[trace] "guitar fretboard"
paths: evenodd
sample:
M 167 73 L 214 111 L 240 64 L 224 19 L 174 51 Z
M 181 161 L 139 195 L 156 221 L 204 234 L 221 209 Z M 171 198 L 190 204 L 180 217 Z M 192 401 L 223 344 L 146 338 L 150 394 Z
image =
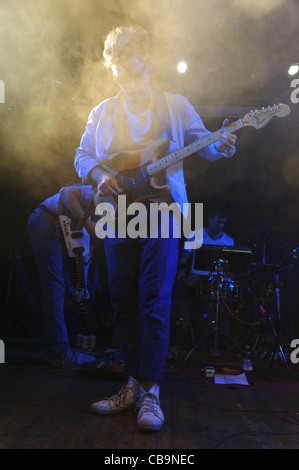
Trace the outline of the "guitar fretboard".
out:
M 164 157 L 155 161 L 147 166 L 148 175 L 152 176 L 161 171 L 166 169 L 170 166 L 197 152 L 221 139 L 225 132 L 232 133 L 238 130 L 244 126 L 244 125 L 241 119 L 233 123 L 228 127 L 224 127 L 208 135 L 203 138 L 192 143 L 178 150 L 176 150 Z

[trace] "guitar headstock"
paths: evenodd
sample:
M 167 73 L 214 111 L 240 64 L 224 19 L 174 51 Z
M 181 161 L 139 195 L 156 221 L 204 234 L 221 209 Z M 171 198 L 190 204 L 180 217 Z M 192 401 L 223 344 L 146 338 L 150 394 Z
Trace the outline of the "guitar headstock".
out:
M 281 103 L 277 105 L 269 106 L 266 108 L 257 109 L 253 111 L 251 111 L 242 118 L 243 126 L 251 126 L 257 129 L 259 129 L 267 125 L 273 117 L 279 117 L 279 118 L 288 116 L 290 113 L 290 109 L 288 105 Z

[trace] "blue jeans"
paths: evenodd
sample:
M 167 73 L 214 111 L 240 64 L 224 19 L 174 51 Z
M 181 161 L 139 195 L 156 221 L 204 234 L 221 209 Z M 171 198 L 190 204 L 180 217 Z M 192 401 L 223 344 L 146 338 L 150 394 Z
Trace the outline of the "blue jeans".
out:
M 67 255 L 63 236 L 59 228 L 59 224 L 52 216 L 37 208 L 30 216 L 28 222 L 28 231 L 41 283 L 43 298 L 44 328 L 46 345 L 53 356 L 62 354 L 69 349 L 69 340 L 64 315 L 65 282 L 64 269 Z
M 111 303 L 113 312 L 115 328 L 125 368 L 126 374 L 150 380 L 159 380 L 163 377 L 169 339 L 170 319 L 172 295 L 172 290 L 176 274 L 178 258 L 178 238 L 173 236 L 171 231 L 169 238 L 143 238 L 131 239 L 127 236 L 126 238 L 105 238 L 104 243 L 107 261 Z M 170 226 L 172 223 L 172 217 L 170 217 Z

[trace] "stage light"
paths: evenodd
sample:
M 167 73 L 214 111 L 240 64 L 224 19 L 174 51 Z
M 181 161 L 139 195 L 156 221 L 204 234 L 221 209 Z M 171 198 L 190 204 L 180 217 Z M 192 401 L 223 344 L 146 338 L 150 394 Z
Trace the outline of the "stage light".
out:
M 292 76 L 298 73 L 299 71 L 299 63 L 296 63 L 292 64 L 289 68 L 288 73 L 291 77 Z
M 182 74 L 186 72 L 188 67 L 187 63 L 184 61 L 180 61 L 177 65 L 177 71 Z

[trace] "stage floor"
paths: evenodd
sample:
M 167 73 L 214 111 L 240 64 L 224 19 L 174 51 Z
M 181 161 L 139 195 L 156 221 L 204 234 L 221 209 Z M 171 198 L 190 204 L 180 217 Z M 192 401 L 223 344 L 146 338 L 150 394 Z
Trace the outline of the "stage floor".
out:
M 82 372 L 54 369 L 40 361 L 38 347 L 28 351 L 7 350 L 6 364 L 0 364 L 0 449 L 103 449 L 103 456 L 120 455 L 125 451 L 128 456 L 131 450 L 146 449 L 155 454 L 160 450 L 182 451 L 186 454 L 201 449 L 299 449 L 299 383 L 297 370 L 292 372 L 292 379 L 279 378 L 273 379 L 263 373 L 259 374 L 253 385 L 216 385 L 213 380 L 203 376 L 195 361 L 191 361 L 183 368 L 178 366 L 175 360 L 168 361 L 165 376 L 160 388 L 161 405 L 165 415 L 165 425 L 160 432 L 145 434 L 137 430 L 135 411 L 113 416 L 98 416 L 91 413 L 89 408 L 91 403 L 116 392 L 120 388 L 123 378 L 122 372 L 115 367 Z

